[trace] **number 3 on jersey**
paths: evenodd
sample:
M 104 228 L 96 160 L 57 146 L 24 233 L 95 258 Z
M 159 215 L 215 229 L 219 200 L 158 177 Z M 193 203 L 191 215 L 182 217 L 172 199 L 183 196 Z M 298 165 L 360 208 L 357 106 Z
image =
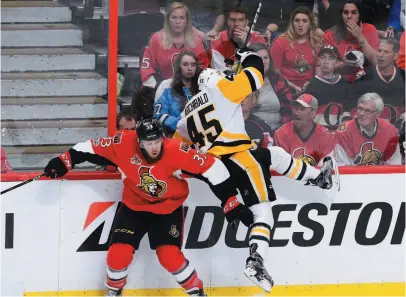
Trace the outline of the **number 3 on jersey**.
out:
M 213 104 L 212 104 L 204 108 L 199 111 L 197 117 L 201 124 L 203 131 L 199 131 L 196 124 L 195 120 L 194 115 L 187 118 L 187 128 L 190 139 L 193 143 L 198 145 L 200 147 L 204 147 L 206 144 L 206 140 L 212 144 L 218 136 L 223 130 L 219 121 L 215 119 L 210 119 L 212 120 L 207 121 L 206 115 L 211 112 L 215 110 Z

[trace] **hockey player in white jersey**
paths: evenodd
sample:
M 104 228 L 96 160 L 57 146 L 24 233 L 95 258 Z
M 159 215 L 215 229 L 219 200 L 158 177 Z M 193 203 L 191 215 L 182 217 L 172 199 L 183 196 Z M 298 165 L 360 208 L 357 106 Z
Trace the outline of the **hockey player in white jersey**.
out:
M 265 268 L 263 261 L 265 253 L 269 246 L 271 230 L 274 221 L 271 206 L 271 202 L 275 200 L 276 196 L 270 181 L 270 170 L 274 170 L 279 173 L 294 179 L 302 181 L 306 184 L 315 185 L 328 190 L 333 186 L 332 170 L 337 168 L 335 161 L 328 156 L 320 170 L 292 157 L 280 147 L 261 148 L 254 151 L 249 150 L 254 146 L 246 131 L 240 103 L 251 93 L 259 89 L 263 84 L 263 78 L 264 68 L 262 60 L 256 53 L 248 49 L 239 49 L 236 54 L 240 61 L 243 69 L 238 75 L 227 75 L 215 69 L 205 69 L 200 75 L 198 81 L 200 92 L 193 97 L 186 105 L 179 122 L 174 137 L 179 138 L 186 142 L 193 143 L 196 149 L 211 154 L 220 158 L 226 166 L 245 203 L 254 214 L 254 221 L 249 230 L 249 244 L 250 254 L 246 262 L 245 275 L 257 285 L 269 293 L 273 285 L 273 280 Z M 223 207 L 233 207 L 231 203 Z

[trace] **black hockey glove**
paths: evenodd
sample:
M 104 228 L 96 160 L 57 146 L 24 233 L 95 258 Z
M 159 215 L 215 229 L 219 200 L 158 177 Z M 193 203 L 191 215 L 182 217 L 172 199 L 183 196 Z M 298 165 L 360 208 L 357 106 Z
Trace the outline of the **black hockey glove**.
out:
M 224 203 L 222 203 L 223 212 L 228 222 L 228 223 L 232 224 L 233 227 L 236 227 L 235 222 L 239 220 L 240 221 L 246 226 L 248 227 L 252 224 L 254 223 L 254 217 L 252 212 L 246 205 L 242 204 L 237 200 L 236 196 L 232 196 Z
M 64 176 L 68 171 L 72 169 L 72 164 L 71 157 L 69 152 L 66 152 L 52 159 L 51 159 L 44 169 L 44 173 L 45 172 L 47 177 L 49 177 L 53 179 Z

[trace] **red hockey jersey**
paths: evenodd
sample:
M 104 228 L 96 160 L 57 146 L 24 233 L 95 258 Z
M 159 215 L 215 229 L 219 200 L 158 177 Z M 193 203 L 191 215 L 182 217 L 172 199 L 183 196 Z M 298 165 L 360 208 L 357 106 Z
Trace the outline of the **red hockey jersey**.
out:
M 398 135 L 395 126 L 382 119 L 377 119 L 376 129 L 374 134 L 370 137 L 364 132 L 358 123 L 357 118 L 356 118 L 341 125 L 337 130 L 335 135 L 337 144 L 335 150 L 337 161 L 339 165 L 382 165 L 386 164 L 391 165 L 401 165 L 401 157 L 398 142 Z
M 314 124 L 314 127 L 308 138 L 302 139 L 294 127 L 294 122 L 289 122 L 274 132 L 274 145 L 281 147 L 295 158 L 299 159 L 313 166 L 321 165 L 324 157 L 334 155 L 334 150 L 335 142 L 334 135 L 325 128 L 318 124 Z
M 281 76 L 282 76 L 296 85 L 301 88 L 310 79 L 314 76 L 317 60 L 317 56 L 319 49 L 313 49 L 311 44 L 309 41 L 302 43 L 294 42 L 292 45 L 287 38 L 279 37 L 273 42 L 270 53 L 275 69 L 280 71 Z
M 145 49 L 140 65 L 140 69 L 142 82 L 145 86 L 149 86 L 155 88 L 157 82 L 155 76 L 160 72 L 159 79 L 162 80 L 172 78 L 174 74 L 174 65 L 178 56 L 182 51 L 189 50 L 195 53 L 198 58 L 200 67 L 202 69 L 209 67 L 210 63 L 209 57 L 204 47 L 202 40 L 196 35 L 195 38 L 195 47 L 193 48 L 171 46 L 168 50 L 161 46 L 162 30 L 153 34 L 150 39 L 149 43 Z
M 228 178 L 229 174 L 224 165 L 214 157 L 202 154 L 192 149 L 187 145 L 176 140 L 164 138 L 163 151 L 161 159 L 154 163 L 150 164 L 144 159 L 139 146 L 136 131 L 118 131 L 115 136 L 96 139 L 75 145 L 73 149 L 77 151 L 99 155 L 116 164 L 122 176 L 124 187 L 122 198 L 123 203 L 131 209 L 137 211 L 146 211 L 158 214 L 169 214 L 183 204 L 189 193 L 187 181 L 181 178 L 181 170 L 196 174 L 201 174 L 214 185 L 221 183 Z

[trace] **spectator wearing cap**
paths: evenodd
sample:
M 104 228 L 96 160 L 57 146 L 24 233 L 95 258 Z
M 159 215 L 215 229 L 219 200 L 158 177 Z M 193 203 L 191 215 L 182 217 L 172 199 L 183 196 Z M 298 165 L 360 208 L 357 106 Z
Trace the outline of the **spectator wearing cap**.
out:
M 398 141 L 398 132 L 395 126 L 384 120 L 379 118 L 380 113 L 384 110 L 384 103 L 381 97 L 375 93 L 366 93 L 358 99 L 357 110 L 357 116 L 353 119 L 342 124 L 337 130 L 335 134 L 336 140 L 336 145 L 335 152 L 337 161 L 339 165 L 401 165 L 401 156 Z
M 211 63 L 212 68 L 218 69 L 224 71 L 234 67 L 232 65 L 237 65 L 236 61 L 235 52 L 244 45 L 244 43 L 248 35 L 249 21 L 247 8 L 241 5 L 234 5 L 228 10 L 227 19 L 228 29 L 221 32 L 220 33 L 217 39 L 211 41 L 211 54 L 212 58 Z M 248 45 L 256 43 L 266 43 L 265 39 L 255 32 L 252 33 L 248 41 Z
M 173 70 L 175 62 L 180 52 L 186 50 L 190 50 L 194 52 L 198 58 L 201 69 L 207 68 L 211 62 L 202 40 L 193 29 L 189 8 L 185 4 L 178 2 L 174 2 L 168 8 L 165 15 L 164 24 L 164 28 L 160 31 L 153 34 L 150 39 L 148 44 L 145 49 L 140 64 L 140 69 L 142 84 L 147 87 L 156 88 L 159 81 L 171 78 L 174 75 Z
M 293 121 L 284 125 L 274 132 L 274 145 L 281 147 L 291 154 L 294 158 L 298 158 L 313 166 L 321 165 L 322 161 L 325 156 L 334 156 L 334 150 L 335 142 L 334 135 L 321 125 L 314 122 L 315 117 L 318 109 L 318 101 L 314 96 L 305 93 L 299 96 L 293 103 Z
M 354 102 L 365 93 L 376 93 L 383 98 L 385 104 L 384 109 L 380 114 L 380 117 L 394 124 L 405 111 L 405 85 L 400 70 L 395 63 L 398 57 L 399 47 L 399 42 L 392 38 L 382 38 L 379 43 L 378 48 L 378 64 L 375 66 L 371 66 L 365 69 L 366 75 L 361 78 L 356 84 L 352 85 L 352 93 L 351 97 Z M 353 115 L 356 115 L 356 107 L 354 103 L 353 110 Z
M 247 133 L 253 142 L 254 146 L 251 150 L 255 150 L 260 147 L 265 148 L 272 145 L 273 141 L 271 137 L 272 131 L 271 126 L 267 122 L 256 116 L 251 112 L 257 103 L 258 99 L 259 92 L 255 91 L 246 97 L 241 104 L 244 119 L 245 123 L 245 128 Z
M 345 78 L 349 81 L 353 81 L 359 69 L 358 61 L 351 55 L 347 56 L 348 53 L 352 51 L 357 51 L 362 52 L 368 62 L 372 65 L 376 65 L 377 61 L 377 50 L 379 38 L 378 33 L 374 25 L 362 22 L 361 7 L 359 2 L 351 0 L 347 0 L 343 2 L 340 14 L 339 22 L 331 29 L 324 34 L 324 39 L 327 44 L 335 45 L 338 49 L 341 57 L 343 57 L 343 62 L 338 64 L 336 68 L 341 74 L 346 74 Z
M 325 45 L 320 51 L 318 55 L 318 62 L 320 69 L 320 74 L 311 79 L 303 88 L 303 92 L 311 95 L 318 99 L 319 106 L 315 118 L 315 122 L 320 124 L 331 130 L 335 130 L 342 122 L 343 118 L 349 119 L 351 110 L 349 85 L 342 77 L 339 73 L 335 73 L 335 68 L 340 59 L 338 48 L 333 45 Z

